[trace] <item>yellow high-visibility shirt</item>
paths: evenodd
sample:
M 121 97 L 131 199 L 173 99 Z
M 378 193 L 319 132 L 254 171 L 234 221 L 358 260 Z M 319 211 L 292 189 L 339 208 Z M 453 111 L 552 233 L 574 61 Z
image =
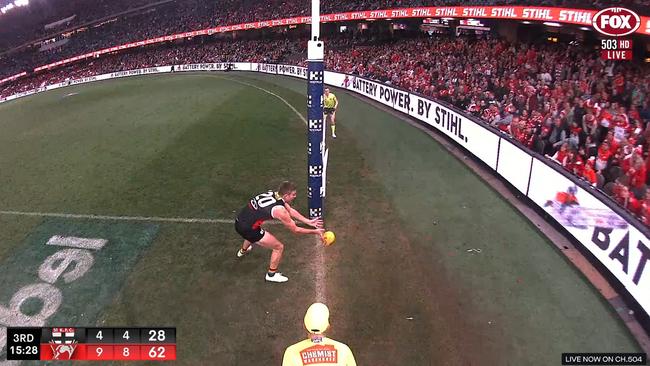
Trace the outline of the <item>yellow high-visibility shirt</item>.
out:
M 325 97 L 324 95 L 324 107 L 327 108 L 335 108 L 336 104 L 337 104 L 337 100 L 336 96 L 332 93 L 329 93 L 329 95 Z
M 352 353 L 349 347 L 343 343 L 325 337 L 314 339 L 306 339 L 287 348 L 284 354 L 282 366 L 303 366 L 307 365 L 316 366 L 356 366 L 356 362 Z

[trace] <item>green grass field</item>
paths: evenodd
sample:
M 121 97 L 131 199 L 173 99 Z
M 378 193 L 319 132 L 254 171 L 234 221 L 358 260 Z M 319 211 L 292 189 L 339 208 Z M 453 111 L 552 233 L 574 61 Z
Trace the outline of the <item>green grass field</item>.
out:
M 138 76 L 61 89 L 0 105 L 0 305 L 6 306 L 22 287 L 41 282 L 38 269 L 46 258 L 62 248 L 44 245 L 54 235 L 107 239 L 106 247 L 93 253 L 93 264 L 78 280 L 66 281 L 66 272 L 53 285 L 62 293 L 61 304 L 47 320 L 46 325 L 123 327 L 174 326 L 178 331 L 178 365 L 280 365 L 284 348 L 306 336 L 301 322 L 305 310 L 316 298 L 317 248 L 313 237 L 292 235 L 279 225 L 267 226 L 286 246 L 281 269 L 290 279 L 286 284 L 268 284 L 263 279 L 270 252 L 259 248 L 239 262 L 234 256 L 241 242 L 231 223 L 198 223 L 53 217 L 46 213 L 88 215 L 215 219 L 232 220 L 249 197 L 289 179 L 306 188 L 306 128 L 301 118 L 276 97 L 240 82 L 250 83 L 279 95 L 306 115 L 305 83 L 295 79 L 246 73 Z M 608 303 L 533 226 L 472 172 L 427 135 L 379 109 L 339 91 L 338 140 L 330 141 L 326 225 L 337 234 L 337 244 L 325 249 L 325 298 L 332 314 L 330 336 L 350 344 L 360 365 L 559 365 L 561 352 L 640 352 L 639 347 Z M 28 300 L 20 308 L 27 314 L 37 313 L 43 304 Z M 302 189 L 294 206 L 306 212 L 306 192 Z M 467 253 L 469 248 L 482 248 L 480 255 Z

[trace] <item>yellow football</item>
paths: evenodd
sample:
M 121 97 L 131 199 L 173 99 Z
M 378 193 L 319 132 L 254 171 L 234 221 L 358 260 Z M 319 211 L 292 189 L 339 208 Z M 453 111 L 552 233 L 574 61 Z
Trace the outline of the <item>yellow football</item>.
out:
M 326 246 L 328 246 L 334 243 L 335 239 L 335 234 L 331 231 L 327 231 L 323 234 L 323 238 Z

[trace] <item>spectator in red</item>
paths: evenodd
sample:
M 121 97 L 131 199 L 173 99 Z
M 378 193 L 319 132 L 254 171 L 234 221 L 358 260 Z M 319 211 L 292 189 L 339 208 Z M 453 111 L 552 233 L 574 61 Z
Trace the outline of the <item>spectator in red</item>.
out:
M 578 176 L 582 176 L 584 168 L 583 160 L 581 156 L 574 150 L 570 149 L 566 163 L 565 168 L 569 171 Z
M 635 148 L 629 160 L 629 165 L 626 171 L 624 167 L 625 174 L 629 177 L 629 186 L 635 190 L 636 193 L 639 190 L 644 190 L 646 185 L 646 166 L 641 156 L 642 152 L 642 148 L 640 147 Z M 639 194 L 636 196 L 643 196 L 643 194 Z
M 595 167 L 598 172 L 600 172 L 606 168 L 609 160 L 612 155 L 612 151 L 610 150 L 609 141 L 604 141 L 598 149 L 597 160 L 596 158 Z
M 560 148 L 552 157 L 554 160 L 564 167 L 566 167 L 571 156 L 570 157 L 571 150 L 570 152 L 568 143 L 563 143 Z
M 639 202 L 630 192 L 627 186 L 619 183 L 617 183 L 613 191 L 614 199 L 623 207 L 636 214 L 640 213 L 641 205 Z
M 590 113 L 588 113 L 583 116 L 582 123 L 582 128 L 584 132 L 587 136 L 591 136 L 595 141 L 599 140 L 598 131 L 599 133 L 599 126 L 597 121 L 594 115 Z
M 650 225 L 650 190 L 647 190 L 644 197 L 643 201 L 641 201 L 639 209 L 639 213 L 638 213 L 641 218 L 642 222 L 646 225 Z
M 588 181 L 588 182 L 594 186 L 598 185 L 597 184 L 597 175 L 594 169 L 595 158 L 591 157 L 584 165 L 584 168 L 582 173 L 582 177 Z

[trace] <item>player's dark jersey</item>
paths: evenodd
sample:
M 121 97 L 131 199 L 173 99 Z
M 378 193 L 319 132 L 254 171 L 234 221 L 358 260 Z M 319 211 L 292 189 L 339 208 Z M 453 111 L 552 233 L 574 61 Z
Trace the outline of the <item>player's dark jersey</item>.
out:
M 237 220 L 242 226 L 254 229 L 259 228 L 264 221 L 269 220 L 273 218 L 271 214 L 272 210 L 275 206 L 283 206 L 286 204 L 279 195 L 272 191 L 267 191 L 269 192 L 262 193 L 254 197 L 249 201 L 248 205 L 241 210 L 237 216 Z

